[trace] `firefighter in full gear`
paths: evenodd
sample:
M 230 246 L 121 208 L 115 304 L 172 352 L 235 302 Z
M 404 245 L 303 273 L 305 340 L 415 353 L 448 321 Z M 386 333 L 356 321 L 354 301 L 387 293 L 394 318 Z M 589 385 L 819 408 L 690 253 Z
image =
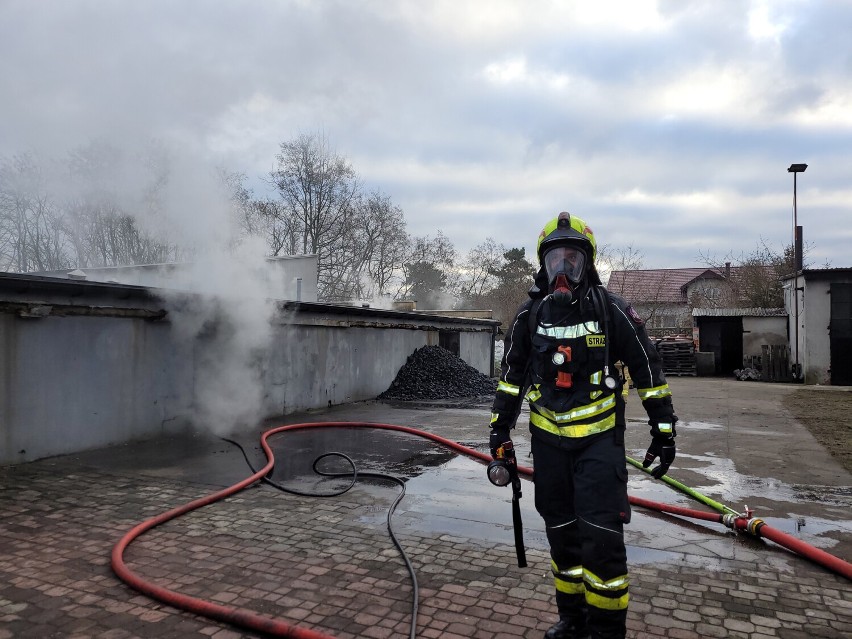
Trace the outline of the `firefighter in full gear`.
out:
M 502 445 L 511 442 L 510 434 L 525 399 L 529 402 L 531 442 L 534 469 L 535 505 L 547 528 L 559 621 L 545 633 L 546 639 L 625 638 L 628 601 L 628 581 L 623 526 L 630 521 L 624 439 L 625 403 L 615 365 L 620 360 L 628 369 L 649 418 L 651 441 L 643 465 L 647 468 L 659 457 L 659 465 L 650 472 L 658 478 L 665 474 L 675 457 L 676 417 L 659 355 L 647 336 L 642 319 L 625 300 L 603 288 L 595 266 L 596 242 L 591 230 L 582 219 L 564 212 L 546 224 L 538 240 L 539 271 L 527 300 L 519 309 L 505 337 L 500 379 L 492 408 L 490 446 L 495 459 Z

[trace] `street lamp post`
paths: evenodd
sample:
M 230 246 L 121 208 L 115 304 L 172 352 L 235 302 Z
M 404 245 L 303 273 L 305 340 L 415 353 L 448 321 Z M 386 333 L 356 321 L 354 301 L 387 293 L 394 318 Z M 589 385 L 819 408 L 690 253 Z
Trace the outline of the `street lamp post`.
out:
M 808 165 L 803 163 L 793 164 L 786 170 L 793 174 L 794 179 L 793 200 L 793 252 L 795 277 L 794 284 L 794 312 L 795 356 L 794 379 L 799 381 L 801 378 L 799 359 L 799 324 L 798 301 L 798 279 L 799 273 L 802 269 L 802 253 L 801 238 L 797 221 L 797 174 L 805 172 Z

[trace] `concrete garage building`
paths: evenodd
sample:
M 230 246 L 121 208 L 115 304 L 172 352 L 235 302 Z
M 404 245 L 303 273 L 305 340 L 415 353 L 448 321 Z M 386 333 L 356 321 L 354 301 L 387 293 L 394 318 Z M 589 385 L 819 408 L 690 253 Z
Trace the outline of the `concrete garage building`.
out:
M 784 308 L 737 308 L 731 309 L 709 308 L 695 308 L 692 312 L 694 320 L 694 336 L 700 353 L 713 353 L 713 375 L 731 375 L 734 370 L 749 367 L 757 368 L 766 373 L 773 364 L 772 360 L 780 357 L 784 363 L 772 375 L 764 374 L 765 381 L 789 381 L 789 368 L 787 326 L 787 314 Z
M 0 272 L 0 464 L 18 463 L 177 432 L 193 427 L 200 416 L 209 421 L 226 411 L 251 428 L 260 419 L 311 409 L 371 399 L 387 389 L 414 350 L 427 345 L 444 345 L 476 370 L 491 375 L 498 321 L 265 298 L 230 300 L 215 296 L 121 284 Z
M 826 269 L 805 269 L 782 280 L 785 296 L 785 305 L 789 318 L 790 356 L 794 374 L 806 384 L 837 385 L 852 385 L 852 290 L 852 268 L 830 268 Z

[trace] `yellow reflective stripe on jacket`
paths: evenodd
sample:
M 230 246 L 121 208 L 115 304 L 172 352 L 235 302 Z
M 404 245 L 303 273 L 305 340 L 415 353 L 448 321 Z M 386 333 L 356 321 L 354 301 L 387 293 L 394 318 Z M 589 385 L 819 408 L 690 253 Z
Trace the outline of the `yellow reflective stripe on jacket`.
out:
M 500 417 L 501 416 L 497 413 L 492 412 L 491 415 L 490 423 L 492 424 L 497 421 Z
M 599 328 L 598 322 L 588 322 L 572 326 L 558 326 L 544 327 L 539 325 L 537 328 L 537 333 L 544 336 L 557 339 L 571 339 L 581 337 L 592 334 L 597 334 L 601 332 Z
M 606 431 L 614 427 L 616 422 L 614 413 L 602 420 L 587 424 L 562 426 L 558 426 L 543 416 L 531 411 L 530 414 L 530 423 L 535 426 L 558 436 L 573 437 L 583 437 Z
M 667 383 L 653 388 L 641 389 L 637 389 L 639 396 L 643 401 L 650 398 L 661 398 L 671 396 L 671 392 Z
M 500 381 L 497 386 L 497 391 L 506 393 L 514 396 L 518 396 L 520 392 L 520 387 L 517 386 L 504 381 Z
M 601 384 L 600 383 L 602 378 L 603 371 L 597 371 L 590 376 L 590 383 L 597 386 Z M 598 390 L 590 392 L 590 398 L 594 400 L 598 398 L 604 391 Z
M 671 423 L 658 423 L 657 426 L 658 431 L 662 434 L 671 434 L 673 429 Z
M 608 395 L 608 396 L 584 406 L 562 413 L 558 413 L 536 404 L 536 410 L 551 421 L 557 423 L 578 421 L 598 415 L 614 408 L 616 403 L 615 395 Z
M 539 389 L 539 385 L 537 384 L 530 388 L 526 395 L 526 399 L 531 402 L 537 401 L 542 395 Z

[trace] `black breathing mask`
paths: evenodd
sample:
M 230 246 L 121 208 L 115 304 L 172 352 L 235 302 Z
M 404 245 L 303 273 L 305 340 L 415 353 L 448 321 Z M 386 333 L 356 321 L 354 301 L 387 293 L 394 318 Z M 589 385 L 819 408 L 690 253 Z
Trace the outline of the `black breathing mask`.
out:
M 553 302 L 559 305 L 570 305 L 574 300 L 574 291 L 585 276 L 586 258 L 585 253 L 580 249 L 568 246 L 556 246 L 544 253 L 543 260 L 549 281 Z
M 573 300 L 573 290 L 565 275 L 560 273 L 556 277 L 551 286 L 553 302 L 558 305 L 565 306 L 570 305 Z

